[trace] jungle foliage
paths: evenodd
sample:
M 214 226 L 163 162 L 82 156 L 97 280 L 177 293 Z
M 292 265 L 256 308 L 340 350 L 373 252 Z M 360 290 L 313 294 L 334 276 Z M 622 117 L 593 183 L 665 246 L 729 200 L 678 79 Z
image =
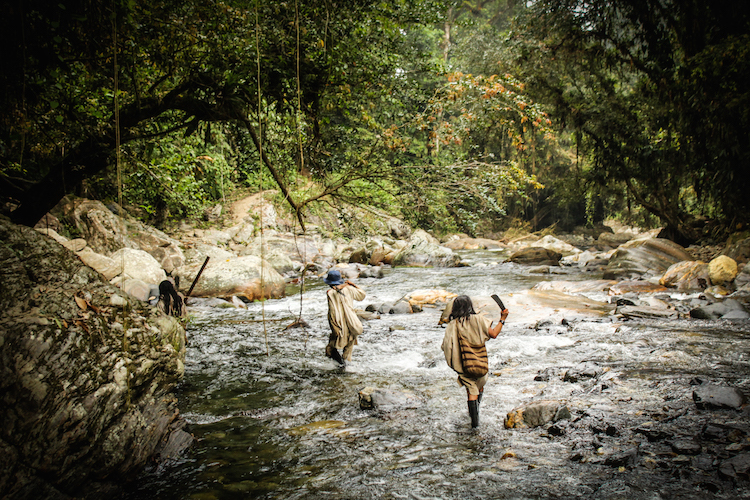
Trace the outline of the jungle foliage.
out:
M 0 91 L 0 195 L 13 221 L 32 225 L 69 192 L 105 199 L 120 199 L 154 224 L 199 215 L 208 204 L 224 200 L 235 188 L 276 189 L 302 224 L 312 204 L 345 202 L 380 207 L 436 232 L 460 231 L 477 234 L 501 230 L 511 218 L 529 219 L 534 224 L 581 224 L 605 215 L 636 214 L 642 207 L 687 239 L 698 239 L 696 220 L 709 217 L 728 227 L 746 218 L 747 206 L 741 188 L 747 180 L 747 15 L 740 2 L 676 2 L 672 0 L 609 0 L 602 2 L 540 0 L 530 3 L 507 0 L 338 0 L 263 2 L 249 0 L 179 1 L 12 0 L 4 2 Z

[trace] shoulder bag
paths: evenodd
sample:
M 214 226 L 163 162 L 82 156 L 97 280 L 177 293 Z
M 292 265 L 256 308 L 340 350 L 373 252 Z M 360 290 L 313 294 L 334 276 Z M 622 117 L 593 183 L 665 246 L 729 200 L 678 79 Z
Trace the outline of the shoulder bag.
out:
M 480 378 L 488 373 L 488 357 L 485 344 L 475 345 L 469 343 L 459 331 L 458 337 L 461 354 L 462 365 L 464 374 L 473 378 Z

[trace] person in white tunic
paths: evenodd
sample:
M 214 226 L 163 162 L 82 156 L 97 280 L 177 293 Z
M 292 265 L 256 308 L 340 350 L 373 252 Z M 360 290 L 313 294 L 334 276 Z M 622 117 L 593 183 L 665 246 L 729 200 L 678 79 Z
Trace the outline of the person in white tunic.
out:
M 324 280 L 331 288 L 327 291 L 328 311 L 328 319 L 331 331 L 326 349 L 326 355 L 342 365 L 347 361 L 351 361 L 353 348 L 357 343 L 357 337 L 363 332 L 363 326 L 354 309 L 353 300 L 359 301 L 365 299 L 366 293 L 349 280 L 344 281 L 339 270 L 330 270 Z M 339 353 L 338 349 L 343 349 L 343 356 Z
M 495 339 L 499 334 L 509 313 L 508 308 L 502 309 L 500 321 L 493 327 L 490 319 L 475 312 L 470 297 L 462 295 L 455 298 L 453 302 L 448 326 L 445 333 L 442 346 L 447 364 L 458 374 L 458 384 L 466 388 L 472 429 L 479 426 L 479 406 L 485 385 L 488 379 L 488 372 L 479 377 L 473 377 L 466 374 L 463 365 L 459 335 L 469 343 L 476 346 L 483 345 L 490 339 Z

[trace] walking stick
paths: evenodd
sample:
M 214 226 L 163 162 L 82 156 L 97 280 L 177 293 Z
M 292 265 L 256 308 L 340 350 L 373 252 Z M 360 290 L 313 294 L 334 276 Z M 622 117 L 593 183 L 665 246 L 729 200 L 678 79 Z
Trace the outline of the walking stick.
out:
M 189 297 L 206 266 L 210 258 L 211 257 L 207 256 L 203 264 L 192 283 L 185 297 L 185 301 Z

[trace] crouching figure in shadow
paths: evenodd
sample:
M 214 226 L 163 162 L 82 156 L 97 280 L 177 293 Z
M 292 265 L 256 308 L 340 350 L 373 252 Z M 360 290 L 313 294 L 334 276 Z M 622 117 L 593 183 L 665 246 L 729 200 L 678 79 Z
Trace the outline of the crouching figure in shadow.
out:
M 171 280 L 163 280 L 159 285 L 159 298 L 157 306 L 165 314 L 177 317 L 182 317 L 187 316 L 187 310 L 184 298 L 176 289 L 175 284 L 179 285 L 179 278 L 177 278 L 174 284 Z

